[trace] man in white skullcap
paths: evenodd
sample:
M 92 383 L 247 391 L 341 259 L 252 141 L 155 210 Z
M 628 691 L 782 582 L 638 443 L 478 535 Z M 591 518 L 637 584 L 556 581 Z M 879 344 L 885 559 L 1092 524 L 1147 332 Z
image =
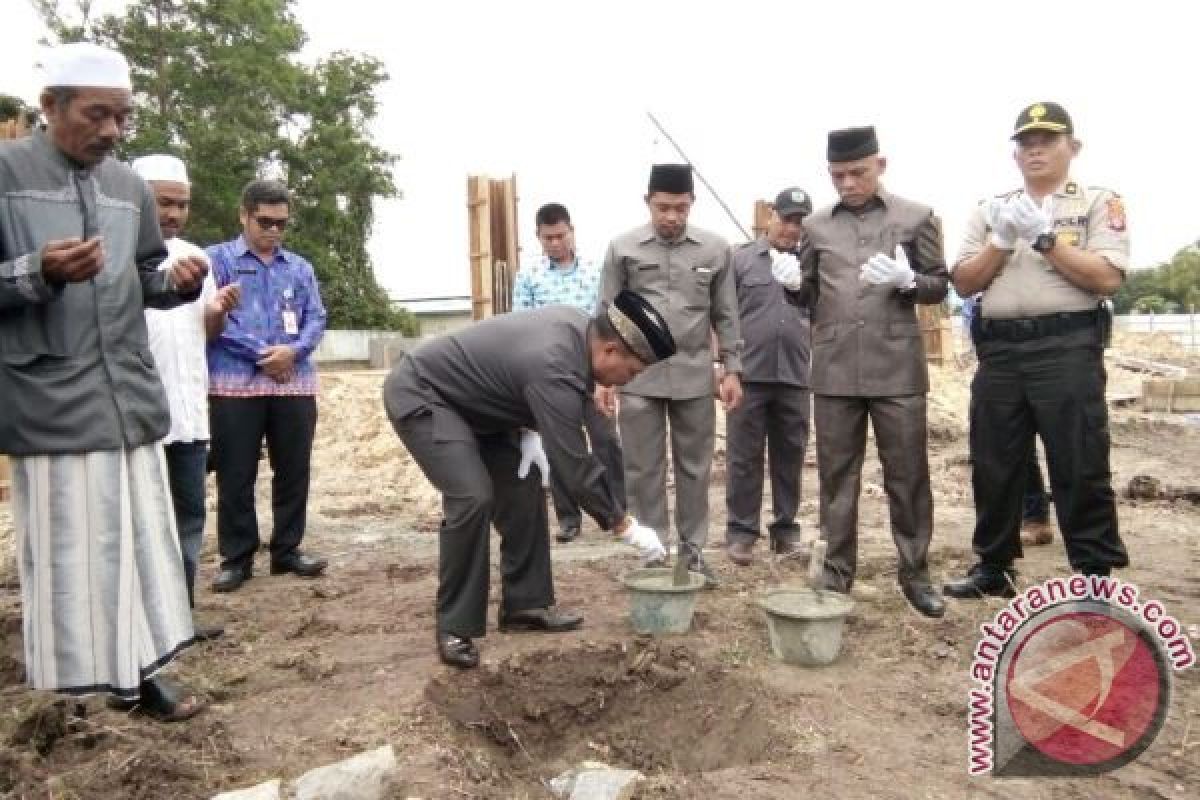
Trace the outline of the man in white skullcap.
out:
M 35 688 L 77 695 L 104 693 L 166 721 L 190 718 L 205 706 L 200 696 L 155 674 L 195 639 L 161 440 L 169 432 L 169 408 L 148 342 L 143 308 L 171 308 L 197 299 L 208 267 L 200 257 L 182 256 L 167 269 L 158 269 L 168 254 L 159 230 L 154 197 L 145 181 L 110 155 L 123 135 L 133 104 L 129 69 L 122 55 L 86 42 L 59 46 L 48 58 L 40 106 L 48 124 L 24 139 L 0 143 L 0 452 L 12 456 L 14 517 L 23 608 L 23 640 L 27 680 Z
M 234 283 L 217 290 L 210 274 L 204 281 L 199 300 L 168 310 L 146 310 L 150 349 L 167 395 L 172 426 L 164 444 L 174 512 L 181 546 L 190 605 L 195 608 L 195 580 L 206 517 L 205 480 L 209 436 L 206 340 L 220 334 L 228 313 L 240 300 L 240 286 Z M 138 157 L 130 166 L 149 184 L 155 196 L 159 224 L 169 254 L 159 267 L 166 270 L 181 257 L 196 256 L 209 263 L 204 251 L 179 236 L 190 214 L 191 194 L 187 168 L 179 158 L 163 153 Z M 222 634 L 222 627 L 194 623 L 196 639 L 212 639 Z

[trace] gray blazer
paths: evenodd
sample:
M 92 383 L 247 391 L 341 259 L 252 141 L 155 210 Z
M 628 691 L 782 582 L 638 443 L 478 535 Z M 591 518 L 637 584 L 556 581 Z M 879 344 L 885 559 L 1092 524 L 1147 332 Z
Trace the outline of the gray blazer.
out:
M 167 308 L 196 299 L 199 289 L 185 295 L 171 290 L 167 273 L 157 269 L 167 253 L 157 224 L 156 204 L 149 188 L 130 168 L 110 157 L 91 169 L 81 169 L 67 160 L 41 130 L 29 137 L 0 144 L 0 452 L 15 455 L 79 453 L 101 450 L 130 449 L 162 439 L 169 430 L 169 409 L 148 345 L 144 308 Z M 52 284 L 43 278 L 40 253 L 50 240 L 94 235 L 103 237 L 106 262 L 100 274 L 84 284 Z
M 812 391 L 818 395 L 880 397 L 928 393 L 929 384 L 922 337 L 914 304 L 939 304 L 947 294 L 948 277 L 940 221 L 927 206 L 882 191 L 863 208 L 853 210 L 839 204 L 818 211 L 805 220 L 805 229 L 813 252 L 806 265 L 806 285 L 800 297 L 812 307 Z M 897 245 L 903 246 L 916 276 L 916 288 L 907 291 L 866 285 L 860 281 L 860 266 L 876 252 L 892 255 Z

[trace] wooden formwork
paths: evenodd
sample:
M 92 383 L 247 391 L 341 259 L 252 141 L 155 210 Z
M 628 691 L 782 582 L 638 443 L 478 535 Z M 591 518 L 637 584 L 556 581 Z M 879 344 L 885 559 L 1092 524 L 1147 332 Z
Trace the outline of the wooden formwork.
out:
M 1142 406 L 1144 411 L 1162 411 L 1179 413 L 1200 411 L 1200 378 L 1194 377 L 1149 379 L 1142 382 Z
M 953 321 L 949 319 L 943 306 L 939 305 L 917 305 L 917 315 L 922 335 L 927 362 L 937 364 L 954 364 L 954 340 L 952 328 Z
M 763 237 L 766 233 L 768 223 L 772 209 L 772 204 L 768 201 L 759 199 L 755 204 L 752 232 L 756 239 Z
M 472 307 L 472 318 L 478 320 L 511 310 L 513 281 L 519 264 L 516 179 L 514 175 L 504 179 L 491 179 L 486 176 L 469 176 L 467 186 Z

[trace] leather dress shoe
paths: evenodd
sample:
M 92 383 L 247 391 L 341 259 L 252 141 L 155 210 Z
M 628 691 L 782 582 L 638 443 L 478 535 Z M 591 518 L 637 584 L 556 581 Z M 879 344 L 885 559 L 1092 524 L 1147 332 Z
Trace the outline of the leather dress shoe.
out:
M 1015 597 L 1016 591 L 1013 584 L 1016 574 L 1014 569 L 997 567 L 989 564 L 979 563 L 969 569 L 967 577 L 944 585 L 943 591 L 945 595 L 959 599 L 977 599 L 989 596 L 1007 598 Z
M 739 566 L 750 566 L 754 560 L 754 541 L 750 540 L 738 538 L 730 541 L 726 548 L 726 554 L 730 561 Z
M 905 583 L 902 587 L 904 595 L 912 607 L 924 616 L 932 618 L 941 618 L 945 612 L 945 603 L 930 583 Z
M 563 527 L 565 528 L 560 528 L 555 537 L 558 542 L 563 543 L 568 543 L 573 541 L 580 536 L 580 528 L 576 527 Z
M 553 606 L 548 607 L 510 612 L 501 610 L 499 617 L 499 630 L 503 632 L 527 632 L 531 631 L 556 633 L 578 629 L 583 624 L 583 616 L 579 613 L 560 610 Z
M 440 631 L 436 636 L 438 653 L 442 662 L 448 665 L 464 669 L 475 668 L 479 662 L 479 652 L 471 639 Z
M 807 552 L 801 548 L 799 540 L 795 538 L 788 538 L 784 539 L 772 539 L 771 544 L 771 548 L 772 552 L 781 558 L 798 558 L 807 555 Z
M 212 592 L 232 592 L 240 588 L 243 583 L 252 577 L 253 571 L 251 566 L 233 567 L 222 568 L 212 583 Z
M 302 577 L 315 577 L 321 574 L 326 569 L 328 562 L 322 558 L 307 555 L 298 551 L 296 551 L 280 559 L 272 561 L 270 571 L 272 575 L 292 573 Z

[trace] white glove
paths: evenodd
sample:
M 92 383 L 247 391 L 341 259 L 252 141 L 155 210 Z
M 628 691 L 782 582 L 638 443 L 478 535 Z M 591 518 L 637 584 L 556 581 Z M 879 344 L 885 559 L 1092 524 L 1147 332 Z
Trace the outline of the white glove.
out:
M 803 274 L 797 257 L 791 253 L 783 253 L 772 249 L 772 262 L 771 269 L 773 277 L 789 291 L 797 291 L 803 286 Z
M 540 436 L 537 432 L 523 429 L 520 440 L 521 459 L 516 476 L 523 480 L 528 476 L 531 464 L 536 464 L 539 468 L 543 487 L 549 487 L 549 464 L 542 445 Z
M 622 541 L 635 547 L 646 561 L 652 558 L 665 558 L 666 552 L 659 537 L 655 531 L 638 523 L 636 519 L 632 519 L 629 525 L 621 537 Z
M 1026 194 L 1022 193 L 1019 197 L 1009 202 L 1009 209 L 1017 235 L 1021 238 L 1031 242 L 1044 233 L 1050 233 L 1053 229 L 1053 217 L 1052 213 L 1053 195 L 1048 195 L 1040 207 Z
M 997 248 L 1003 250 L 1013 250 L 1018 236 L 1011 206 L 1005 200 L 993 197 L 983 204 L 982 210 L 985 221 L 991 230 L 991 242 Z
M 915 274 L 908 262 L 907 256 L 902 246 L 897 246 L 894 258 L 880 253 L 873 256 L 860 268 L 860 280 L 873 285 L 890 286 L 899 289 L 906 289 L 915 284 Z

